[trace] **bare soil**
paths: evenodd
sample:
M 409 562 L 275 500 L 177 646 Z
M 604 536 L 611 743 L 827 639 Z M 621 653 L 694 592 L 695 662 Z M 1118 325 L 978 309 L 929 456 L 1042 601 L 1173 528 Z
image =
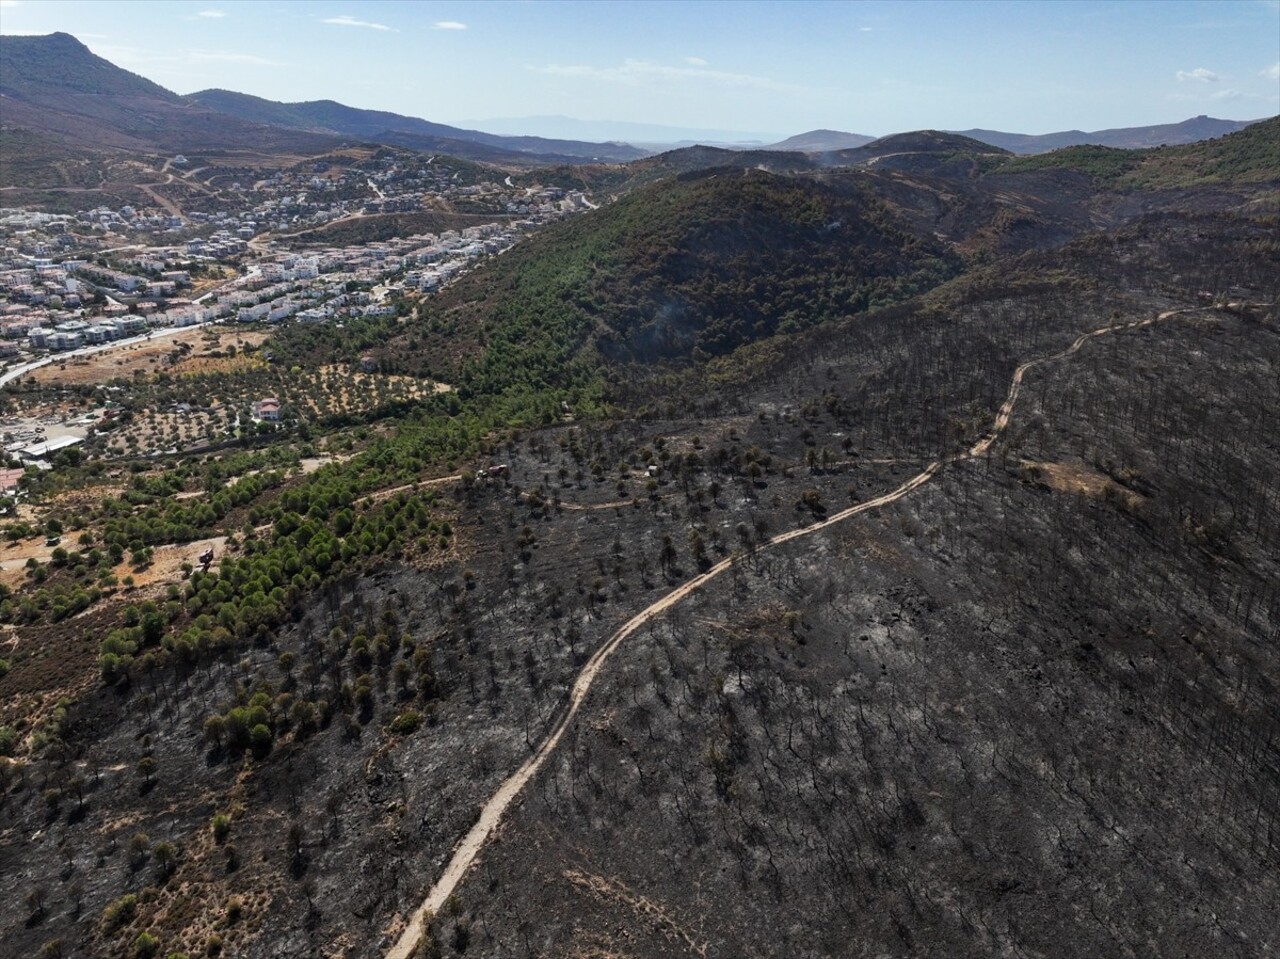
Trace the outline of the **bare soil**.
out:
M 201 372 L 200 359 L 210 364 L 210 369 L 217 369 L 226 358 L 213 358 L 206 354 L 224 352 L 228 346 L 258 345 L 266 340 L 267 333 L 257 330 L 224 330 L 216 332 L 194 328 L 152 342 L 133 344 L 42 367 L 31 374 L 39 384 L 49 386 L 76 386 L 104 384 L 115 378 L 130 378 L 139 373 L 149 375 L 165 370 L 176 372 Z M 183 347 L 190 348 L 191 354 L 183 357 Z M 240 369 L 233 360 L 230 369 Z

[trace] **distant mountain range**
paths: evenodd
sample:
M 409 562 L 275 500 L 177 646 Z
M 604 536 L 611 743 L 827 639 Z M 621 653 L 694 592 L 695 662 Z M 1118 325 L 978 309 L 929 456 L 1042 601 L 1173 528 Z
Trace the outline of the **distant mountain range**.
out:
M 204 107 L 240 119 L 294 129 L 335 134 L 423 150 L 435 150 L 469 158 L 499 162 L 533 155 L 554 162 L 625 162 L 646 155 L 646 151 L 624 143 L 593 143 L 528 136 L 506 136 L 474 130 L 468 130 L 389 112 L 355 108 L 329 100 L 294 103 L 282 103 L 231 91 L 213 89 L 191 94 L 184 99 Z
M 568 165 L 628 163 L 657 151 L 618 141 L 624 136 L 651 146 L 690 143 L 690 134 L 713 133 L 723 145 L 749 149 L 762 157 L 766 151 L 817 155 L 819 165 L 875 163 L 894 153 L 893 165 L 910 166 L 919 151 L 903 141 L 830 130 L 814 130 L 762 148 L 740 140 L 753 134 L 637 124 L 607 124 L 562 118 L 530 118 L 540 127 L 612 135 L 609 142 L 510 135 L 465 129 L 384 111 L 360 109 L 332 101 L 282 103 L 224 90 L 209 90 L 183 97 L 97 56 L 70 34 L 56 33 L 45 36 L 0 36 L 0 123 L 6 136 L 5 181 L 36 175 L 53 160 L 102 154 L 250 151 L 283 154 L 322 153 L 347 142 L 381 143 L 486 162 L 510 168 Z M 933 137 L 927 152 L 938 154 L 939 136 L 969 137 L 974 146 L 953 145 L 958 152 L 973 154 L 996 148 L 1026 155 L 1082 144 L 1134 148 L 1191 143 L 1242 129 L 1254 121 L 1220 120 L 1201 116 L 1177 124 L 1086 132 L 1073 131 L 1035 136 L 974 129 L 960 134 L 921 133 Z M 87 165 L 77 176 L 89 177 L 93 171 Z M 517 121 L 493 121 L 509 129 Z
M 593 141 L 619 141 L 638 146 L 688 144 L 759 146 L 775 141 L 778 135 L 774 133 L 601 120 L 584 120 L 558 115 L 545 115 L 514 118 L 501 118 L 467 121 L 468 126 L 503 135 L 524 135 L 536 132 L 538 136 Z
M 62 142 L 69 150 L 93 152 L 197 152 L 205 148 L 226 149 L 249 147 L 262 151 L 322 151 L 339 142 L 339 138 L 245 122 L 205 109 L 144 78 L 120 68 L 93 53 L 78 40 L 64 32 L 43 36 L 0 36 L 0 126 L 4 126 L 7 144 L 18 130 L 35 135 L 46 143 Z
M 1009 151 L 957 134 L 934 131 L 915 131 L 865 141 L 860 146 L 840 150 L 786 151 L 770 148 L 743 150 L 698 146 L 677 149 L 629 163 L 619 168 L 580 167 L 571 171 L 566 168 L 564 184 L 624 193 L 655 180 L 719 168 L 762 170 L 779 174 L 817 171 L 837 167 L 861 167 L 937 175 L 965 175 L 1013 156 Z
M 0 123 L 9 131 L 20 130 L 45 142 L 60 140 L 72 151 L 195 152 L 211 149 L 252 149 L 262 151 L 322 152 L 350 139 L 390 144 L 512 166 L 529 166 L 553 163 L 622 162 L 646 155 L 646 151 L 624 144 L 596 144 L 525 137 L 503 137 L 379 111 L 355 109 L 329 100 L 288 105 L 228 91 L 208 91 L 185 98 L 97 56 L 70 34 L 56 33 L 45 36 L 0 36 Z
M 1038 154 L 1065 147 L 1085 145 L 1098 145 L 1126 149 L 1136 149 L 1187 144 L 1214 138 L 1243 129 L 1259 120 L 1241 121 L 1218 119 L 1202 115 L 1179 123 L 1127 128 L 1119 128 L 1088 132 L 1076 130 L 1038 135 L 1021 134 L 979 129 L 952 132 L 1018 154 Z M 816 153 L 826 153 L 861 147 L 874 139 L 860 134 L 828 130 L 814 130 L 787 139 L 762 149 Z

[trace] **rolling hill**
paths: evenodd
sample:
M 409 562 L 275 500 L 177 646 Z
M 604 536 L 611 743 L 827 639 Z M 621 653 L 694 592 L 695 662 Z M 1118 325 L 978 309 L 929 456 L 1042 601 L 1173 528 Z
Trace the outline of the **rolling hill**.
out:
M 1020 155 L 1038 154 L 1071 146 L 1094 145 L 1122 149 L 1136 149 L 1187 144 L 1212 139 L 1241 130 L 1259 121 L 1223 120 L 1202 115 L 1178 123 L 1136 127 L 1107 129 L 1091 132 L 1075 130 L 1036 135 L 1004 132 L 978 128 L 951 132 Z M 874 139 L 863 135 L 830 130 L 816 130 L 794 136 L 765 148 L 810 153 L 827 153 L 864 146 Z
M 386 363 L 405 363 L 409 339 L 417 343 L 426 371 L 456 385 L 462 395 L 498 392 L 515 386 L 580 390 L 597 381 L 602 366 L 643 366 L 704 360 L 778 333 L 802 329 L 905 297 L 936 285 L 959 270 L 959 260 L 937 241 L 914 233 L 876 196 L 875 187 L 855 178 L 831 181 L 723 167 L 686 174 L 639 188 L 604 209 L 548 230 L 504 256 L 496 268 L 467 276 L 429 304 L 424 324 L 387 348 Z
M 823 129 L 819 129 L 796 135 L 764 148 L 769 150 L 790 151 L 809 153 L 825 153 L 860 147 L 872 142 L 877 138 L 859 134 Z
M 1244 129 L 1257 121 L 1240 121 L 1219 119 L 1202 115 L 1177 123 L 1139 127 L 1106 129 L 1093 132 L 1075 130 L 1039 135 L 1020 134 L 978 129 L 959 131 L 962 135 L 1003 148 L 1018 154 L 1037 154 L 1071 146 L 1093 145 L 1125 149 L 1136 149 L 1187 144 L 1215 138 Z
M 896 155 L 923 154 L 948 154 L 967 153 L 977 155 L 1002 154 L 1007 152 L 978 140 L 959 134 L 933 130 L 922 130 L 895 134 L 879 138 L 857 148 L 838 151 L 832 154 L 832 159 L 852 165 Z
M 0 124 L 7 128 L 24 129 L 47 141 L 61 141 L 74 151 L 151 153 L 194 152 L 202 150 L 248 149 L 263 152 L 320 152 L 341 142 L 335 135 L 285 129 L 232 118 L 188 102 L 164 88 L 98 57 L 72 36 L 61 32 L 46 36 L 0 36 L 0 56 L 6 64 L 0 84 Z
M 1012 159 L 1001 167 L 1002 172 L 1011 172 L 1054 169 L 1071 170 L 1089 175 L 1098 182 L 1118 187 L 1166 188 L 1216 184 L 1258 184 L 1280 182 L 1280 117 L 1255 123 L 1220 138 L 1181 145 L 1139 150 L 1092 146 L 1069 147 L 1035 156 Z
M 932 130 L 925 130 L 890 135 L 856 148 L 836 151 L 816 157 L 826 166 L 872 167 L 953 178 L 974 176 L 991 167 L 1006 151 L 961 135 Z

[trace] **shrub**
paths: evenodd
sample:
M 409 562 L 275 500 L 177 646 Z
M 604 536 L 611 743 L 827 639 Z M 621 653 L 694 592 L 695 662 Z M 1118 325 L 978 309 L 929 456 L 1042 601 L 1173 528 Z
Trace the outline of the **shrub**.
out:
M 157 865 L 164 876 L 169 876 L 177 869 L 179 858 L 179 852 L 177 848 L 172 842 L 163 841 L 155 845 L 153 852 Z
M 249 738 L 251 747 L 256 754 L 262 755 L 270 751 L 272 743 L 272 734 L 270 728 L 265 724 L 256 724 L 249 730 Z
M 106 932 L 111 933 L 132 921 L 137 911 L 137 896 L 131 893 L 120 897 L 107 905 L 103 913 L 103 922 Z
M 405 735 L 415 732 L 421 726 L 422 716 L 417 710 L 409 709 L 396 716 L 390 724 L 391 731 L 396 734 Z

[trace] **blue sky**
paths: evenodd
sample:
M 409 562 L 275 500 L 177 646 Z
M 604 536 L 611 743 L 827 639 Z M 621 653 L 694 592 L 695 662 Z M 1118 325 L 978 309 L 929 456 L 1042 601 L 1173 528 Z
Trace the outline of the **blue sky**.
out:
M 145 0 L 0 0 L 0 32 L 9 33 L 72 32 L 98 54 L 182 94 L 216 86 L 279 100 L 329 99 L 447 122 L 546 115 L 788 135 L 820 127 L 877 135 L 911 129 L 980 127 L 1030 133 L 1174 122 L 1200 114 L 1239 119 L 1267 117 L 1280 110 L 1280 3 L 1275 0 L 1196 2 L 833 2 L 555 2 L 499 2 L 240 0 Z

